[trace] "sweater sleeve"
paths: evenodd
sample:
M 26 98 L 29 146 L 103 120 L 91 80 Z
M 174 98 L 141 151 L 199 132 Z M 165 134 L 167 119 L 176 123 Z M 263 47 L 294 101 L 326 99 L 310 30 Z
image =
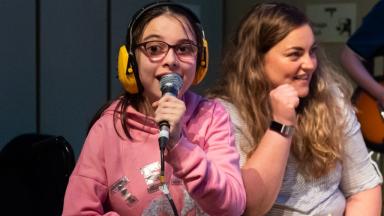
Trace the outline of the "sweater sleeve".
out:
M 346 132 L 346 143 L 344 147 L 343 167 L 341 183 L 340 187 L 346 197 L 350 196 L 354 194 L 374 187 L 377 185 L 382 183 L 382 177 L 376 163 L 373 161 L 368 153 L 365 143 L 360 130 L 360 125 L 352 109 L 346 109 L 346 114 L 347 124 L 348 126 Z
M 234 135 L 231 126 L 229 116 L 223 107 L 216 102 L 211 102 L 212 107 L 203 106 L 198 108 L 199 112 L 196 113 L 178 144 L 166 154 L 165 160 L 174 168 L 174 175 L 183 180 L 186 187 L 191 196 L 199 205 L 204 211 L 210 215 L 241 215 L 245 207 L 245 193 L 239 166 L 239 155 L 235 147 Z
M 83 146 L 80 157 L 76 164 L 74 171 L 72 173 L 68 183 L 64 199 L 63 216 L 95 215 L 118 216 L 117 212 L 104 212 L 103 203 L 105 201 L 108 194 L 108 189 L 104 164 L 104 150 L 103 152 L 104 132 L 105 129 L 101 123 L 97 122 L 90 131 Z

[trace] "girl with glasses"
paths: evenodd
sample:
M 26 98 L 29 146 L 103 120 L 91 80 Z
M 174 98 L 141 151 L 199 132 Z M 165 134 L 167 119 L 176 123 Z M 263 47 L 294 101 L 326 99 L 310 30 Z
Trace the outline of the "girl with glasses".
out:
M 199 22 L 194 14 L 183 6 L 166 1 L 151 4 L 138 11 L 129 25 L 126 44 L 120 48 L 118 67 L 119 79 L 125 90 L 123 94 L 103 108 L 92 124 L 82 150 L 80 157 L 70 178 L 65 197 L 63 215 L 237 215 L 241 215 L 245 207 L 245 194 L 239 166 L 239 156 L 235 147 L 234 138 L 228 114 L 218 101 L 205 99 L 188 90 L 193 83 L 198 84 L 205 75 L 207 64 L 207 45 Z M 163 94 L 160 90 L 162 78 L 171 74 L 180 77 L 183 83 L 175 96 Z M 163 150 L 159 150 L 159 125 L 167 121 L 169 128 L 168 142 Z

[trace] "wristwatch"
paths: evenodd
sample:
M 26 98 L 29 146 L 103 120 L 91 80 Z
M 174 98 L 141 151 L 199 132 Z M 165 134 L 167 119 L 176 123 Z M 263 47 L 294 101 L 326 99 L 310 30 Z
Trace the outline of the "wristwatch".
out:
M 291 136 L 293 134 L 294 130 L 294 126 L 289 125 L 285 125 L 278 122 L 272 120 L 269 128 L 274 131 L 280 133 L 282 136 L 287 137 Z

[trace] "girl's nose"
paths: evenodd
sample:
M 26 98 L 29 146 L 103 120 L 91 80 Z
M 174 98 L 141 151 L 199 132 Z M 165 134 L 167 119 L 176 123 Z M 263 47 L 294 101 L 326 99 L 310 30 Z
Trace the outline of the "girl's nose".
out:
M 179 61 L 178 57 L 173 48 L 170 48 L 167 53 L 163 60 L 164 64 L 165 65 L 166 65 L 171 69 L 177 68 L 179 65 Z

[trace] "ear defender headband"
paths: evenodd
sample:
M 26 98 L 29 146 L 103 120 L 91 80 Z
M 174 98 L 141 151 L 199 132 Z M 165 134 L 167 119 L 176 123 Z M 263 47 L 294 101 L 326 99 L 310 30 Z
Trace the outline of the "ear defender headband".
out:
M 141 88 L 139 78 L 134 51 L 132 48 L 133 44 L 133 30 L 136 23 L 146 12 L 151 10 L 157 7 L 165 6 L 169 6 L 181 8 L 184 11 L 188 12 L 190 16 L 194 19 L 197 25 L 200 28 L 202 36 L 201 47 L 199 47 L 200 57 L 199 67 L 197 68 L 194 81 L 193 82 L 195 85 L 201 82 L 204 78 L 207 72 L 208 68 L 208 43 L 205 37 L 204 31 L 197 16 L 189 9 L 181 5 L 175 3 L 169 2 L 156 2 L 144 7 L 140 10 L 133 16 L 128 28 L 129 44 L 128 43 L 129 51 L 127 49 L 126 45 L 122 45 L 119 50 L 118 59 L 118 68 L 117 70 L 118 74 L 118 78 L 124 89 L 131 94 L 135 94 L 139 93 L 139 88 Z

